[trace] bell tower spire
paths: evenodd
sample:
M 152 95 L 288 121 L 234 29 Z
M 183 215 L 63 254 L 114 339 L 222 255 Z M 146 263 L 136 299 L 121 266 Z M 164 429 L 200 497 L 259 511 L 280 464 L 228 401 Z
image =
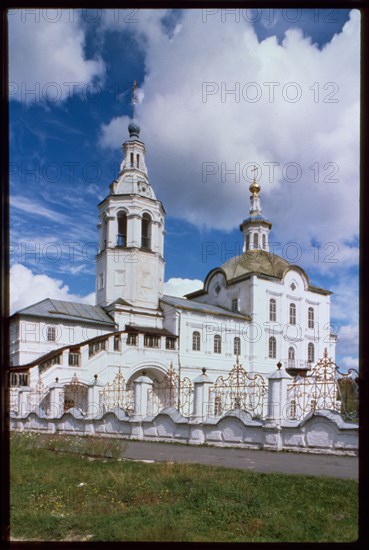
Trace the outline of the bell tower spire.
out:
M 256 178 L 257 169 L 255 166 L 252 170 L 254 173 L 254 177 L 249 189 L 251 193 L 250 200 L 250 215 L 240 225 L 240 229 L 244 236 L 244 241 L 243 252 L 246 252 L 260 249 L 269 252 L 269 245 L 268 238 L 272 223 L 262 215 L 261 201 L 259 195 L 261 187 Z
M 143 308 L 157 312 L 160 298 L 163 293 L 164 271 L 164 229 L 165 211 L 161 202 L 157 199 L 154 191 L 150 184 L 146 164 L 146 147 L 140 137 L 140 127 L 134 118 L 128 125 L 129 138 L 123 143 L 123 158 L 118 176 L 110 185 L 110 193 L 99 205 L 99 251 L 96 258 L 96 304 L 105 307 L 119 300 L 123 300 L 134 308 Z M 135 81 L 132 102 L 134 116 L 137 99 Z

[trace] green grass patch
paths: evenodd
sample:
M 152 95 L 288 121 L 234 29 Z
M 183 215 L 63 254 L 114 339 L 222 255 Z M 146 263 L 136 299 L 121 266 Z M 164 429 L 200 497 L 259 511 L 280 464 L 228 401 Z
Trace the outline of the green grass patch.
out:
M 190 464 L 152 464 L 127 461 L 118 457 L 123 453 L 126 443 L 122 440 L 102 438 L 80 438 L 57 435 L 51 437 L 14 433 L 11 437 L 11 537 L 16 540 L 160 541 L 279 542 L 338 542 L 357 540 L 358 510 L 358 483 L 352 480 L 278 474 L 262 474 L 241 470 Z

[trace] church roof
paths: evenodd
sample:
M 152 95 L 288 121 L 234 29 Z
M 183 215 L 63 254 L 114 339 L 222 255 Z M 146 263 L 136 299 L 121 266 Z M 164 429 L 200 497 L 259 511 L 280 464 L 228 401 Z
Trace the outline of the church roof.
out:
M 251 250 L 230 259 L 221 266 L 226 275 L 228 282 L 243 275 L 254 273 L 258 273 L 271 276 L 273 277 L 282 278 L 284 271 L 292 265 L 280 256 L 259 249 L 257 250 Z
M 107 325 L 114 327 L 116 322 L 106 312 L 101 306 L 96 306 L 74 302 L 63 301 L 59 300 L 54 300 L 47 298 L 37 303 L 27 307 L 15 313 L 15 315 L 20 315 L 33 316 L 54 319 L 63 319 L 73 321 Z
M 161 299 L 161 301 L 167 304 L 171 305 L 180 309 L 188 310 L 197 311 L 201 313 L 209 313 L 215 315 L 220 315 L 234 318 L 238 318 L 244 320 L 251 320 L 250 316 L 234 312 L 231 312 L 219 306 L 212 305 L 207 303 L 197 302 L 194 300 L 186 300 L 188 299 L 172 296 L 164 295 Z

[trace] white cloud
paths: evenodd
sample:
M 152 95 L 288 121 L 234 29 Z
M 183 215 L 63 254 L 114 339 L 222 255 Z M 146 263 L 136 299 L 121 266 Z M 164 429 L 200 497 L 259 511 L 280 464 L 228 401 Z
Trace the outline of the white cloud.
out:
M 11 10 L 8 17 L 9 25 L 9 98 L 28 103 L 37 102 L 43 103 L 47 100 L 57 103 L 66 99 L 73 92 L 96 94 L 98 89 L 93 86 L 104 77 L 104 64 L 100 58 L 86 59 L 85 50 L 85 33 L 81 25 L 81 16 L 77 10 L 23 10 Z M 85 87 L 94 82 L 90 90 Z
M 170 278 L 167 282 L 164 283 L 164 293 L 173 296 L 182 297 L 186 294 L 199 290 L 203 288 L 203 282 L 197 279 L 174 278 Z
M 23 308 L 38 302 L 46 298 L 78 302 L 93 305 L 95 302 L 95 292 L 83 297 L 69 293 L 69 287 L 60 280 L 53 279 L 46 275 L 36 275 L 28 268 L 20 264 L 14 264 L 10 270 L 10 312 L 11 314 Z
M 144 100 L 137 108 L 142 138 L 148 146 L 148 167 L 157 193 L 172 216 L 184 219 L 198 225 L 228 230 L 235 227 L 249 211 L 248 180 L 242 169 L 248 163 L 258 163 L 262 168 L 261 182 L 264 213 L 273 221 L 275 235 L 285 243 L 293 236 L 303 247 L 313 238 L 344 243 L 358 235 L 359 151 L 359 67 L 360 14 L 354 10 L 343 31 L 321 50 L 298 30 L 289 30 L 281 45 L 273 36 L 259 43 L 251 24 L 222 23 L 219 18 L 202 23 L 201 10 L 186 10 L 181 21 L 181 31 L 169 38 L 156 20 L 152 29 L 148 24 L 145 39 L 145 56 L 146 76 L 143 84 Z M 119 147 L 128 122 L 125 116 L 114 119 L 102 128 L 101 145 Z M 241 164 L 239 183 L 231 173 L 221 182 L 222 168 L 233 170 L 237 162 Z M 203 181 L 205 162 L 212 163 L 216 174 Z M 240 98 L 222 93 L 222 83 L 229 91 L 239 86 Z M 294 183 L 286 181 L 295 177 L 294 167 L 288 163 L 297 163 L 302 177 Z M 250 98 L 257 89 L 261 92 L 260 100 L 255 102 L 244 100 L 247 90 Z M 207 82 L 216 89 L 214 94 L 203 97 L 202 92 Z M 287 94 L 292 97 L 296 90 L 301 91 L 301 99 L 295 103 L 286 100 Z M 270 98 L 268 82 L 276 82 L 274 101 Z M 278 162 L 273 178 L 265 163 Z M 140 24 L 133 29 L 140 38 L 145 31 Z M 254 82 L 258 87 L 247 85 Z
M 65 224 L 69 221 L 68 217 L 59 212 L 46 207 L 42 205 L 38 202 L 21 196 L 11 196 L 11 207 L 26 213 L 29 215 L 40 216 L 48 219 L 53 221 Z
M 358 290 L 357 275 L 347 275 L 348 269 L 358 265 L 359 201 L 360 12 L 352 9 L 349 22 L 321 50 L 298 29 L 289 29 L 280 45 L 273 35 L 260 43 L 251 24 L 226 21 L 213 17 L 203 24 L 201 10 L 185 10 L 182 15 L 180 31 L 169 37 L 158 20 L 131 28 L 145 54 L 144 100 L 136 107 L 142 137 L 148 148 L 147 162 L 152 183 L 170 215 L 203 227 L 227 230 L 234 229 L 249 212 L 249 173 L 245 174 L 245 166 L 257 163 L 262 169 L 261 177 L 263 213 L 273 222 L 271 239 L 280 242 L 282 247 L 293 240 L 305 253 L 300 263 L 315 274 L 334 276 L 332 307 L 332 317 L 339 325 L 338 355 L 357 355 Z M 117 117 L 102 127 L 100 144 L 105 147 L 119 148 L 128 124 L 128 117 Z M 312 240 L 321 246 L 319 261 L 310 249 Z M 203 181 L 206 166 L 217 172 Z M 302 95 L 298 102 L 288 101 L 296 91 Z M 206 84 L 214 93 L 203 96 Z M 251 101 L 254 93 L 262 93 L 258 101 Z M 239 177 L 224 173 L 235 168 Z M 226 91 L 240 90 L 239 98 Z
M 347 369 L 352 368 L 354 368 L 358 370 L 359 365 L 358 361 L 358 357 L 346 356 L 341 359 L 341 364 L 339 365 Z

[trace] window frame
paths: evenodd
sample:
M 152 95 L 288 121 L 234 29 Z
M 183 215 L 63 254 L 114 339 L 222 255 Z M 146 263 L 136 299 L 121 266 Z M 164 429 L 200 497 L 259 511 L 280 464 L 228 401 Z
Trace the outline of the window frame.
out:
M 258 249 L 259 247 L 259 237 L 258 233 L 254 233 L 253 236 L 253 247 L 254 249 Z
M 276 339 L 274 336 L 270 336 L 272 337 L 269 337 L 268 346 L 268 354 L 269 358 L 274 359 L 276 359 L 277 353 L 277 344 Z
M 50 342 L 55 342 L 57 341 L 56 336 L 56 326 L 54 325 L 49 325 L 47 331 L 47 341 Z M 52 337 L 49 336 L 53 335 L 52 336 Z
M 145 250 L 152 250 L 151 246 L 152 236 L 152 218 L 150 214 L 146 212 L 142 215 L 141 222 L 141 248 Z M 144 229 L 145 227 L 145 231 L 144 233 Z
M 192 351 L 201 351 L 201 339 L 200 332 L 198 331 L 193 331 L 192 336 Z
M 308 308 L 308 327 L 309 329 L 313 329 L 314 327 L 315 315 L 314 308 L 310 306 Z
M 307 362 L 310 363 L 314 363 L 315 361 L 315 347 L 313 343 L 309 341 L 308 345 Z
M 219 354 L 223 353 L 222 352 L 222 347 L 221 336 L 218 334 L 217 333 L 214 337 L 214 345 L 213 347 L 214 353 Z
M 277 316 L 277 303 L 275 298 L 271 298 L 269 301 L 269 321 L 274 322 L 276 322 Z
M 127 235 L 128 223 L 127 214 L 126 212 L 122 210 L 118 212 L 117 217 L 117 225 L 118 229 L 117 236 L 117 241 L 116 246 L 119 247 L 127 247 Z
M 170 337 L 166 337 L 165 345 L 165 349 L 170 350 L 175 350 L 176 348 L 176 338 Z
M 161 337 L 157 335 L 147 333 L 147 334 L 144 335 L 144 347 L 156 349 L 161 349 Z
M 113 347 L 114 351 L 119 352 L 121 351 L 122 347 L 122 341 L 120 333 L 119 335 L 114 335 L 113 343 Z
M 289 304 L 289 324 L 292 325 L 296 325 L 296 313 L 297 311 L 296 304 L 292 302 L 292 303 Z
M 127 334 L 126 343 L 129 346 L 137 346 L 138 344 L 138 334 L 130 332 L 130 333 Z
M 241 338 L 239 337 L 234 337 L 233 344 L 233 349 L 234 355 L 239 356 L 241 355 Z
M 80 365 L 80 363 L 81 355 L 79 351 L 69 351 L 68 358 L 68 366 L 79 367 Z

